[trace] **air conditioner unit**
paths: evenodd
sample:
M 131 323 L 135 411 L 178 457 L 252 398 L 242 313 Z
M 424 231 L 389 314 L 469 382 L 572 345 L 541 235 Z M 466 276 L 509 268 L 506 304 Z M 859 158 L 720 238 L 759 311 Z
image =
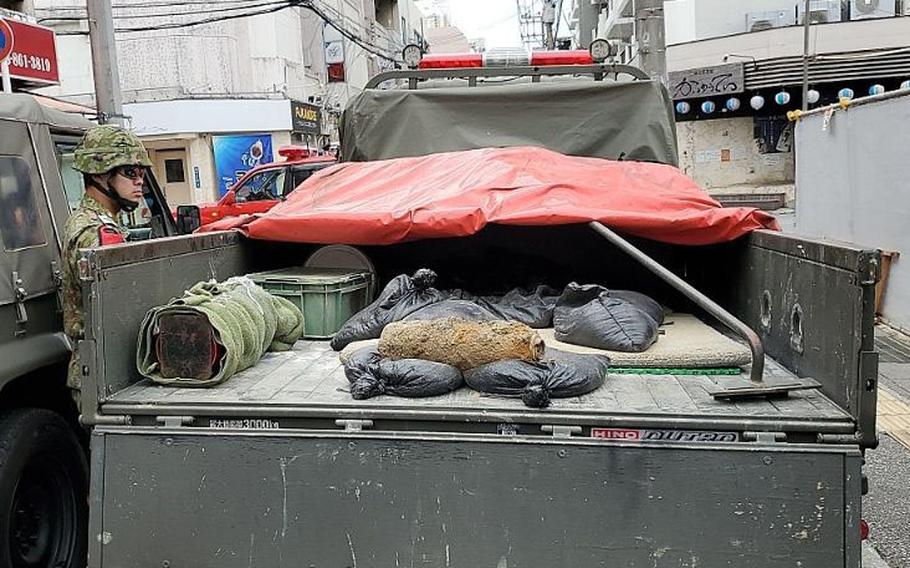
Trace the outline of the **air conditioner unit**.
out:
M 812 0 L 810 4 L 809 19 L 810 23 L 815 24 L 835 22 L 842 21 L 841 0 Z M 799 5 L 799 24 L 805 23 L 805 5 L 801 2 Z
M 857 20 L 877 18 L 892 17 L 896 15 L 896 4 L 894 0 L 851 0 L 850 7 L 850 20 Z
M 746 15 L 746 31 L 761 31 L 766 29 L 790 26 L 796 24 L 795 13 L 791 10 L 785 10 L 781 11 L 767 11 L 748 13 Z

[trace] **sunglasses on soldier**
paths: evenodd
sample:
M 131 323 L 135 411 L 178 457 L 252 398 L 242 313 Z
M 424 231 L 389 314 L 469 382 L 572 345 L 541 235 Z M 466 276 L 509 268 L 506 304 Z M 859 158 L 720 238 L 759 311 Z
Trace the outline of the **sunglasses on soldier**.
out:
M 134 165 L 130 165 L 126 166 L 121 166 L 115 169 L 116 173 L 124 177 L 134 181 L 144 179 L 146 169 L 144 166 Z

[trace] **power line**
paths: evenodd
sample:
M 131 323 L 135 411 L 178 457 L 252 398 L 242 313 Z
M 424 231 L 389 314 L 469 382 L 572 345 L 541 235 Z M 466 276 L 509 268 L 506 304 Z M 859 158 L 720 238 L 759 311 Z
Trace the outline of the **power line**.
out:
M 188 22 L 175 22 L 150 26 L 128 27 L 114 28 L 117 33 L 130 33 L 176 29 L 220 22 L 272 13 L 289 8 L 298 7 L 309 10 L 342 35 L 368 52 L 392 63 L 399 64 L 403 61 L 388 56 L 384 48 L 362 38 L 334 20 L 326 14 L 310 0 L 276 0 L 278 1 L 255 4 L 248 4 L 242 8 L 263 8 L 257 11 L 240 13 L 234 13 Z M 195 14 L 188 12 L 149 15 L 140 15 L 146 17 L 176 17 Z M 81 21 L 87 19 L 80 17 L 60 17 L 56 18 L 46 18 L 41 21 Z M 203 13 L 235 12 L 242 7 L 233 7 L 194 12 Z M 60 31 L 57 35 L 86 35 L 87 31 Z M 178 3 L 168 3 L 169 7 L 192 3 L 201 4 L 192 0 L 185 0 Z M 118 16 L 118 19 L 129 19 L 139 17 L 135 16 Z M 153 1 L 140 5 L 153 7 Z M 141 6 L 138 4 L 130 7 Z
M 385 49 L 368 42 L 359 37 L 334 21 L 318 8 L 310 3 L 303 7 L 314 13 L 326 23 L 338 31 L 342 36 L 347 38 L 368 52 L 392 63 L 399 64 L 404 62 L 389 56 L 381 50 Z
M 264 9 L 259 11 L 213 17 L 191 22 L 186 22 L 162 24 L 151 26 L 131 27 L 115 28 L 115 32 L 124 33 L 129 33 L 175 29 L 220 22 L 236 19 L 272 13 L 297 5 L 298 0 L 282 0 L 279 5 Z M 67 31 L 57 32 L 57 35 L 87 35 L 87 31 Z
M 244 6 L 239 6 L 227 7 L 204 10 L 164 13 L 152 13 L 125 15 L 115 15 L 114 20 L 125 20 L 190 16 L 201 14 L 207 14 L 233 12 L 250 8 L 259 8 L 287 4 L 291 0 L 283 0 L 261 1 L 261 3 L 251 4 Z M 39 18 L 38 22 L 59 21 L 83 21 L 87 20 L 87 16 L 59 16 Z
M 370 34 L 371 32 L 370 28 L 364 24 L 362 20 L 359 21 L 349 16 L 331 5 L 319 2 L 317 7 L 340 18 L 348 25 L 357 28 L 360 33 Z M 312 3 L 317 4 L 316 0 Z
M 390 56 L 385 53 L 385 48 L 365 40 L 338 23 L 328 16 L 319 8 L 314 5 L 311 2 L 302 7 L 314 13 L 324 22 L 337 30 L 340 34 L 358 45 L 366 51 L 374 55 L 392 63 L 404 63 L 399 59 Z

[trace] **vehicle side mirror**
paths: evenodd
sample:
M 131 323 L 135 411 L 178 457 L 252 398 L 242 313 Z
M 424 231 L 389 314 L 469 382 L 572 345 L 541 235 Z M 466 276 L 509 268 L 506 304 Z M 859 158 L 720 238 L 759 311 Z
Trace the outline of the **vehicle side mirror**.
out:
M 201 215 L 200 208 L 195 205 L 183 205 L 177 207 L 177 217 L 176 222 L 179 234 L 191 234 L 201 226 Z

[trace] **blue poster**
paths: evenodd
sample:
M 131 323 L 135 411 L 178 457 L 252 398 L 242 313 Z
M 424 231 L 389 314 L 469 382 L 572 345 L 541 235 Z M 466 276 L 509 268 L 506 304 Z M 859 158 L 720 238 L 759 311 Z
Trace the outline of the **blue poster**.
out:
M 251 134 L 244 135 L 215 136 L 213 140 L 213 147 L 216 173 L 217 175 L 219 195 L 223 196 L 237 180 L 241 178 L 243 174 L 259 165 L 273 162 L 272 141 L 271 134 Z

